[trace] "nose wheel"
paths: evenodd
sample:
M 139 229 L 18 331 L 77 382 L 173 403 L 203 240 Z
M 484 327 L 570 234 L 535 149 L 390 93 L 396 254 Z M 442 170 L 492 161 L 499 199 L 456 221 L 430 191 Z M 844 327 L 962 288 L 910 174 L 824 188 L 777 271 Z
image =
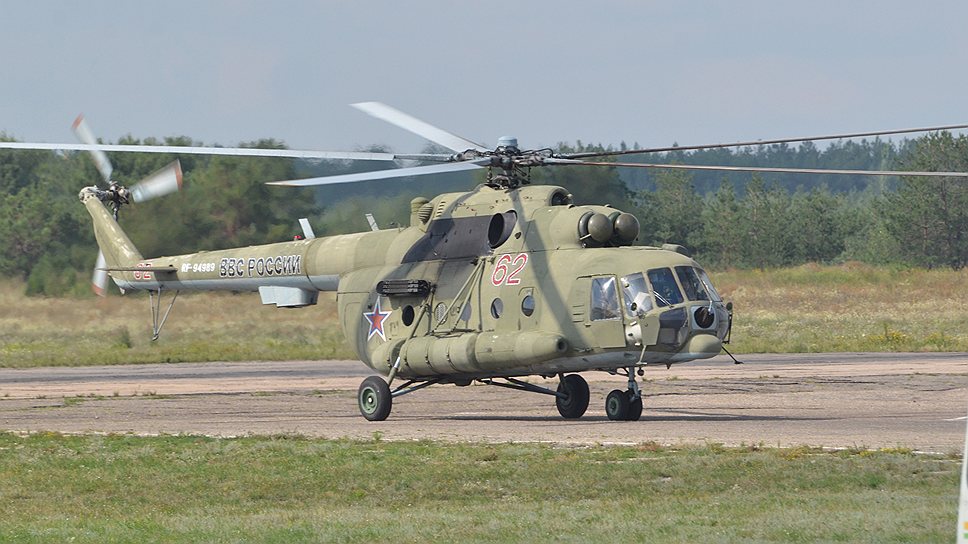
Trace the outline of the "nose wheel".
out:
M 628 379 L 628 389 L 624 391 L 617 389 L 610 392 L 605 401 L 605 409 L 607 417 L 611 420 L 620 421 L 637 421 L 640 419 L 643 407 L 641 392 L 635 379 L 634 367 L 630 367 L 627 371 Z

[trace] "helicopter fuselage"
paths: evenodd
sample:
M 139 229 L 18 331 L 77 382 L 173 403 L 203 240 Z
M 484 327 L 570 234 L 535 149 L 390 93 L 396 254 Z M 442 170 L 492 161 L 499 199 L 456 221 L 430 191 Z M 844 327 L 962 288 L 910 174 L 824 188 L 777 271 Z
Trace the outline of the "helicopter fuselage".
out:
M 319 291 L 335 291 L 343 332 L 362 360 L 380 374 L 457 383 L 497 376 L 550 375 L 594 369 L 611 370 L 646 364 L 671 364 L 718 355 L 729 326 L 729 313 L 699 264 L 673 248 L 630 246 L 633 236 L 612 225 L 629 215 L 606 206 L 575 206 L 560 187 L 534 186 L 506 189 L 483 185 L 471 192 L 443 194 L 433 200 L 417 199 L 412 203 L 411 226 L 168 257 L 142 259 L 103 205 L 91 198 L 85 202 L 95 219 L 96 232 L 114 281 L 123 289 L 259 291 L 263 303 L 285 307 L 315 305 Z M 608 219 L 603 236 L 594 221 Z

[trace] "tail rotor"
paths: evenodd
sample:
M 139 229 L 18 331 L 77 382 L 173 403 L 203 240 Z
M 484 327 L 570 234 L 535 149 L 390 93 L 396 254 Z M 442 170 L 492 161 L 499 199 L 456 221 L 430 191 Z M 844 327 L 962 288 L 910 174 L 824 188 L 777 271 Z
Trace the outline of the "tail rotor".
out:
M 107 155 L 101 149 L 88 149 L 96 167 L 108 187 L 105 191 L 96 186 L 94 191 L 98 198 L 110 206 L 115 220 L 117 220 L 122 206 L 133 202 L 140 203 L 178 191 L 182 187 L 183 176 L 179 161 L 176 160 L 144 178 L 129 189 L 117 181 L 112 179 L 113 167 Z M 95 294 L 102 297 L 106 295 L 108 275 L 104 253 L 99 251 L 92 279 L 92 287 Z M 80 114 L 71 126 L 80 143 L 94 146 L 98 143 L 84 117 Z

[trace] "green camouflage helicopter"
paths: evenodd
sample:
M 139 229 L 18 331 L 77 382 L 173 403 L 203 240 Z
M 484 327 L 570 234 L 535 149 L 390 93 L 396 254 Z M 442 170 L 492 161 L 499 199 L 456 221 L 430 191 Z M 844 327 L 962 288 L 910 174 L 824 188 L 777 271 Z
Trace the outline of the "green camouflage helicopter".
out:
M 353 105 L 362 111 L 413 132 L 455 152 L 414 155 L 98 144 L 82 117 L 73 126 L 82 144 L 0 143 L 0 147 L 89 151 L 109 188 L 86 187 L 79 196 L 92 218 L 100 252 L 93 281 L 96 290 L 103 295 L 108 275 L 122 291 L 148 291 L 156 340 L 180 290 L 258 291 L 263 303 L 292 309 L 316 304 L 319 291 L 335 291 L 340 321 L 346 337 L 363 362 L 379 374 L 364 379 L 358 390 L 359 411 L 368 421 L 386 420 L 395 398 L 435 384 L 467 385 L 476 382 L 551 396 L 563 418 L 579 418 L 586 412 L 591 394 L 581 371 L 602 371 L 627 378 L 627 387 L 608 393 L 604 411 L 611 420 L 639 420 L 643 396 L 636 379 L 646 365 L 666 365 L 713 357 L 725 349 L 732 325 L 732 308 L 716 291 L 706 272 L 680 245 L 635 246 L 640 224 L 634 215 L 608 206 L 574 204 L 566 188 L 528 184 L 531 167 L 578 165 L 880 175 L 968 176 L 964 173 L 705 167 L 614 162 L 601 157 L 662 151 L 757 145 L 962 128 L 966 125 L 685 147 L 563 154 L 547 149 L 521 151 L 515 138 L 503 137 L 492 150 L 423 122 L 383 104 L 372 102 Z M 120 207 L 177 191 L 182 183 L 177 161 L 129 189 L 114 181 L 106 151 L 225 154 L 366 160 L 420 160 L 439 164 L 318 178 L 271 182 L 276 185 L 303 186 L 487 169 L 487 181 L 469 191 L 412 200 L 409 226 L 369 231 L 317 238 L 303 219 L 304 239 L 255 246 L 145 259 L 116 221 Z M 533 375 L 560 378 L 556 391 L 521 379 Z M 174 293 L 163 315 L 161 294 Z

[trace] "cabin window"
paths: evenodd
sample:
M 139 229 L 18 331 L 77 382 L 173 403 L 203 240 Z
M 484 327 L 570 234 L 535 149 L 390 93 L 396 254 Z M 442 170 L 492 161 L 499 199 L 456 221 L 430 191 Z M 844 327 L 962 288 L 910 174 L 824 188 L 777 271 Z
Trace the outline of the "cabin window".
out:
M 617 319 L 621 317 L 619 301 L 615 277 L 592 278 L 591 303 L 591 321 Z
M 499 298 L 494 298 L 490 307 L 490 312 L 493 318 L 498 319 L 502 316 L 503 312 L 503 301 Z
M 405 326 L 409 326 L 413 323 L 415 316 L 415 311 L 413 305 L 408 305 L 403 308 L 402 315 L 402 319 Z
M 534 297 L 532 293 L 528 292 L 523 298 L 521 304 L 521 310 L 524 316 L 529 317 L 533 315 L 536 306 Z
M 684 301 L 682 295 L 676 282 L 671 270 L 667 268 L 650 269 L 647 273 L 648 279 L 652 285 L 657 305 L 663 307 L 678 304 Z
M 642 273 L 635 273 L 621 278 L 626 314 L 630 317 L 635 317 L 649 311 L 654 307 L 651 298 L 645 279 Z

